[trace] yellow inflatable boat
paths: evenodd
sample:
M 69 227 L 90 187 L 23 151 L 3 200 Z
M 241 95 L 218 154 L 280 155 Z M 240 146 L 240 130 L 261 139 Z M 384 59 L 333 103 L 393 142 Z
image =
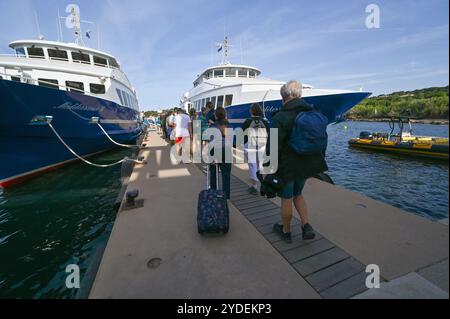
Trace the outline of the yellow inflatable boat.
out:
M 449 138 L 440 137 L 418 136 L 414 136 L 412 133 L 411 122 L 408 120 L 410 127 L 410 132 L 403 132 L 403 120 L 399 118 L 400 133 L 394 135 L 393 132 L 395 122 L 391 120 L 391 133 L 379 133 L 361 132 L 359 138 L 354 138 L 349 141 L 349 146 L 352 147 L 378 151 L 397 153 L 402 154 L 419 157 L 424 157 L 441 159 L 445 160 L 449 160 Z

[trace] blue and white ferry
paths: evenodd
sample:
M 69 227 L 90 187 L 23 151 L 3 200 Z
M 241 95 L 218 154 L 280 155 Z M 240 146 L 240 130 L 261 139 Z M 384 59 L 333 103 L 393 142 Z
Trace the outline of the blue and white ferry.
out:
M 227 61 L 228 49 L 228 41 L 227 36 L 223 43 L 219 44 L 219 48 L 223 53 L 223 59 L 222 64 L 208 68 L 195 79 L 192 89 L 183 95 L 181 103 L 186 109 L 194 108 L 199 112 L 206 103 L 210 101 L 217 107 L 221 106 L 226 108 L 230 124 L 235 127 L 239 126 L 250 116 L 249 111 L 251 104 L 258 103 L 262 106 L 266 118 L 271 121 L 272 113 L 281 108 L 282 104 L 280 89 L 285 82 L 270 79 L 262 77 L 259 69 L 249 66 L 232 64 Z M 326 115 L 331 123 L 341 120 L 346 112 L 372 94 L 369 92 L 331 89 L 318 89 L 303 83 L 303 99 Z
M 76 43 L 67 43 L 41 40 L 26 40 L 14 41 L 8 45 L 15 52 L 10 55 L 0 55 L 0 187 L 7 187 L 30 177 L 74 161 L 76 158 L 69 150 L 55 135 L 48 125 L 32 125 L 37 117 L 51 118 L 51 125 L 69 147 L 80 156 L 84 157 L 111 149 L 114 145 L 99 127 L 91 123 L 92 118 L 99 118 L 102 127 L 113 140 L 124 144 L 134 143 L 141 132 L 139 121 L 140 116 L 136 92 L 114 56 L 104 52 L 86 47 L 81 34 L 79 11 L 76 6 L 72 6 L 70 12 L 76 39 Z

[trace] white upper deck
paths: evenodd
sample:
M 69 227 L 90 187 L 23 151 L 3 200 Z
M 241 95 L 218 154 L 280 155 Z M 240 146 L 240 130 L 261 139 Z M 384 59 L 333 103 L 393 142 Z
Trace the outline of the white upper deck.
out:
M 194 87 L 198 86 L 202 81 L 207 80 L 214 79 L 233 78 L 250 79 L 254 79 L 261 75 L 261 71 L 258 69 L 250 66 L 242 65 L 224 64 L 219 65 L 211 67 L 206 69 L 202 74 L 197 76 L 196 80 L 194 82 Z
M 111 55 L 101 51 L 73 43 L 66 43 L 53 41 L 39 40 L 20 40 L 9 43 L 9 47 L 15 50 L 16 56 L 22 56 L 32 58 L 46 58 L 46 53 L 50 60 L 68 61 L 77 62 L 85 64 L 92 64 L 98 66 L 109 67 L 119 69 L 121 69 L 116 59 Z

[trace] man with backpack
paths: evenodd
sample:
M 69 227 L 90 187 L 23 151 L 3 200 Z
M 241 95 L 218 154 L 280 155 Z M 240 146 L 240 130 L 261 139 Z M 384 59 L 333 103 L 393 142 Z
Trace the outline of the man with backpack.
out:
M 275 224 L 273 228 L 276 233 L 280 235 L 285 242 L 291 243 L 291 222 L 293 214 L 293 204 L 300 217 L 302 226 L 302 240 L 310 240 L 315 237 L 315 233 L 309 222 L 308 209 L 302 191 L 308 178 L 328 170 L 324 156 L 327 142 L 326 127 L 329 121 L 324 115 L 316 111 L 312 106 L 301 99 L 302 93 L 302 85 L 297 81 L 289 81 L 280 90 L 283 101 L 283 106 L 273 117 L 272 122 L 273 128 L 278 129 L 278 170 L 276 175 L 283 181 L 283 188 L 277 193 L 281 200 L 282 224 Z
M 264 117 L 263 110 L 259 104 L 256 103 L 251 105 L 250 110 L 251 117 L 244 122 L 242 126 L 242 130 L 247 133 L 244 137 L 244 149 L 248 164 L 249 172 L 249 176 L 252 184 L 248 187 L 248 192 L 253 195 L 259 195 L 258 186 L 258 181 L 257 172 L 259 171 L 260 157 L 261 152 L 265 152 L 265 147 L 269 137 L 270 127 L 268 122 Z

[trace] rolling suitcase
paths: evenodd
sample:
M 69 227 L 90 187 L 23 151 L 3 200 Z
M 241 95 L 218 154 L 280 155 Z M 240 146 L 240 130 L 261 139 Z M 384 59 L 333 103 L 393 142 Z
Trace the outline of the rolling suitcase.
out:
M 198 212 L 197 219 L 198 231 L 200 234 L 211 233 L 228 233 L 229 227 L 229 210 L 225 193 L 221 190 L 219 190 L 219 172 L 218 165 L 216 165 L 216 190 L 210 188 L 210 184 L 209 169 L 209 165 L 207 165 L 207 172 L 206 176 L 207 180 L 207 189 L 200 192 L 198 199 Z

